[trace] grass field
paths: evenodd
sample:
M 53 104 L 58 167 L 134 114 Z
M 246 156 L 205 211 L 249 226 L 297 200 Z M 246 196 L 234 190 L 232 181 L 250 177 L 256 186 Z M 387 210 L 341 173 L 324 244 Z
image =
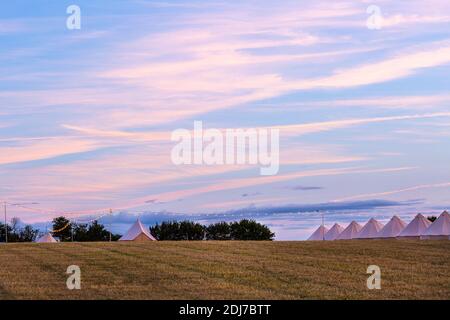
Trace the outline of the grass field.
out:
M 307 242 L 166 242 L 136 243 L 70 243 L 48 244 L 16 244 L 0 245 L 0 299 L 433 299 L 450 299 L 450 241 L 386 241 L 370 240 L 365 241 Z M 366 286 L 366 268 L 372 264 L 378 265 L 381 269 L 382 282 L 380 290 L 368 290 Z M 67 290 L 66 285 L 67 275 L 66 270 L 69 265 L 77 265 L 81 267 L 82 290 Z

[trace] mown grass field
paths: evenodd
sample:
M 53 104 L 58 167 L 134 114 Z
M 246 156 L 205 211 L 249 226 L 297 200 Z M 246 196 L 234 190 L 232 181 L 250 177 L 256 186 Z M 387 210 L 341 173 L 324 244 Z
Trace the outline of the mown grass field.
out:
M 140 243 L 69 243 L 47 244 L 16 244 L 0 245 L 0 299 L 450 299 L 450 241 L 370 241 L 305 242 L 162 242 Z M 373 263 L 381 268 L 382 276 L 381 290 L 368 290 L 366 286 L 366 268 Z M 66 285 L 67 275 L 66 270 L 69 265 L 78 265 L 81 269 L 82 290 L 67 290 Z

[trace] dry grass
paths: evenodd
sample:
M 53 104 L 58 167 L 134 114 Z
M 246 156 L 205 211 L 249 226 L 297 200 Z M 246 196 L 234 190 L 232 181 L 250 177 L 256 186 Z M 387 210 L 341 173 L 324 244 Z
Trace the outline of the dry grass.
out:
M 0 245 L 0 299 L 450 299 L 450 241 L 368 241 L 309 242 L 171 242 L 131 243 L 71 243 L 49 244 L 16 244 Z M 82 289 L 69 291 L 66 287 L 66 267 L 74 264 L 80 266 L 82 273 Z M 368 290 L 366 286 L 366 268 L 372 264 L 378 265 L 382 272 L 382 290 Z

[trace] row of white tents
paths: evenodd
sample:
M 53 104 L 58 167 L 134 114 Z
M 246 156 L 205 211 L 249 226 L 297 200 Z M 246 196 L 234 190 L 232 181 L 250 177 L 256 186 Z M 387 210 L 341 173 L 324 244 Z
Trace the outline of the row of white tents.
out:
M 419 214 L 407 225 L 402 219 L 397 216 L 393 216 L 389 222 L 385 225 L 372 218 L 363 226 L 353 220 L 345 229 L 340 225 L 336 223 L 329 229 L 322 224 L 307 240 L 337 240 L 360 239 L 391 239 L 395 238 L 400 239 L 450 239 L 450 214 L 445 210 L 433 223 L 421 214 Z
M 118 241 L 134 241 L 138 242 L 149 241 L 154 241 L 156 240 L 149 231 L 149 229 L 144 226 L 139 219 L 132 225 L 132 226 Z M 42 236 L 35 241 L 38 243 L 53 243 L 58 242 L 52 235 L 51 233 L 47 233 Z

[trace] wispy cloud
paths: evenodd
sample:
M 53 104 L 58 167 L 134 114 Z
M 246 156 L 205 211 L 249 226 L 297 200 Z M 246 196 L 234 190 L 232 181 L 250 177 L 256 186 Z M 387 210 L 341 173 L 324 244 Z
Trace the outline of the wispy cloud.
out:
M 71 138 L 57 138 L 51 137 L 49 138 L 23 139 L 16 140 L 14 146 L 10 146 L 0 147 L 0 165 L 31 161 L 53 158 L 59 156 L 78 153 L 95 150 L 99 147 L 94 143 L 89 141 Z
M 323 187 L 313 186 L 295 185 L 297 186 L 293 186 L 285 187 L 292 190 L 301 191 L 319 190 L 323 189 Z
M 411 167 L 399 167 L 395 168 L 372 169 L 354 168 L 327 169 L 305 171 L 281 175 L 273 176 L 230 180 L 197 188 L 193 188 L 150 195 L 150 197 L 154 197 L 166 201 L 173 201 L 182 198 L 191 197 L 196 195 L 241 188 L 261 185 L 309 177 L 343 175 L 347 174 L 370 173 L 384 173 L 401 171 L 415 169 Z
M 385 196 L 412 191 L 431 188 L 450 188 L 450 182 L 444 182 L 446 183 L 429 184 L 419 185 L 400 189 L 380 192 L 376 193 L 358 194 L 360 195 L 351 196 L 335 200 L 333 200 L 337 202 L 346 201 L 365 198 L 371 198 L 376 197 Z
M 374 61 L 370 63 L 337 71 L 331 76 L 316 79 L 301 81 L 291 89 L 304 89 L 325 88 L 329 87 L 340 88 L 360 86 L 379 83 L 401 78 L 412 75 L 421 69 L 434 67 L 446 64 L 450 62 L 450 46 L 448 42 L 442 42 L 430 44 L 431 49 L 425 50 L 416 50 L 412 53 L 409 52 L 395 55 L 396 56 L 379 61 Z

